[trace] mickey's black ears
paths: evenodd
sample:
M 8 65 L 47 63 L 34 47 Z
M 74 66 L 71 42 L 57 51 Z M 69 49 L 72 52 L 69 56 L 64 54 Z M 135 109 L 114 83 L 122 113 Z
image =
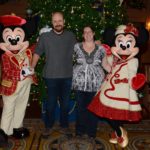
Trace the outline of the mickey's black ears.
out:
M 110 46 L 114 45 L 115 33 L 116 30 L 112 28 L 106 28 L 103 34 L 103 37 L 104 43 Z
M 0 23 L 0 33 L 2 33 L 4 27 L 3 24 Z
M 4 27 L 3 24 L 0 23 L 0 42 L 3 41 L 2 38 L 2 32 Z
M 37 17 L 33 17 L 26 19 L 27 20 L 26 24 L 23 25 L 24 30 L 25 28 L 27 38 L 29 38 L 34 34 L 37 32 L 38 25 L 38 21 Z
M 144 27 L 142 26 L 138 28 L 139 34 L 137 39 L 137 43 L 140 47 L 141 46 L 147 43 L 149 38 L 149 33 L 147 29 Z

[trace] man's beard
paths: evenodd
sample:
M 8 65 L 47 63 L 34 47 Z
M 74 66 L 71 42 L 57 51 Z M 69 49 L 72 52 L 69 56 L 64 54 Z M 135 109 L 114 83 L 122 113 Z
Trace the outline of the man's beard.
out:
M 59 25 L 52 28 L 57 32 L 60 33 L 64 30 L 63 26 Z

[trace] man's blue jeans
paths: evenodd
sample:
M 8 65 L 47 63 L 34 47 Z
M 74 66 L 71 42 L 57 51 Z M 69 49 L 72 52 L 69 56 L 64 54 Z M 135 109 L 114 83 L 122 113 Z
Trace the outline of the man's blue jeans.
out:
M 68 116 L 69 106 L 70 96 L 71 90 L 72 78 L 56 78 L 54 79 L 44 78 L 47 88 L 48 94 L 48 98 L 46 104 L 46 112 L 45 127 L 48 128 L 52 128 L 54 124 L 55 120 L 55 112 L 57 104 L 58 99 L 59 100 L 60 106 L 60 126 L 64 128 L 68 127 L 69 123 L 68 122 Z

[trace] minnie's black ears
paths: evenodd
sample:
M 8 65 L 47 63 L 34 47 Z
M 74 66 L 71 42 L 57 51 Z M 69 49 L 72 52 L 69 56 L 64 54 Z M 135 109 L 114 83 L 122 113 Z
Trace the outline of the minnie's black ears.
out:
M 114 45 L 115 36 L 115 32 L 116 30 L 112 28 L 106 28 L 103 34 L 103 37 L 104 43 L 110 46 Z
M 139 34 L 137 39 L 137 43 L 140 47 L 141 46 L 147 43 L 149 39 L 149 34 L 148 30 L 144 27 L 142 26 L 138 28 Z

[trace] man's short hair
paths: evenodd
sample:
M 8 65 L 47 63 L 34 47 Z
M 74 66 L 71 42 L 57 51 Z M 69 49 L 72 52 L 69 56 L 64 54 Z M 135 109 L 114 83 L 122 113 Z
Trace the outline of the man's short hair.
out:
M 56 12 L 52 12 L 52 17 L 56 14 L 60 14 L 64 19 L 64 16 L 62 12 L 60 11 L 54 11 Z

